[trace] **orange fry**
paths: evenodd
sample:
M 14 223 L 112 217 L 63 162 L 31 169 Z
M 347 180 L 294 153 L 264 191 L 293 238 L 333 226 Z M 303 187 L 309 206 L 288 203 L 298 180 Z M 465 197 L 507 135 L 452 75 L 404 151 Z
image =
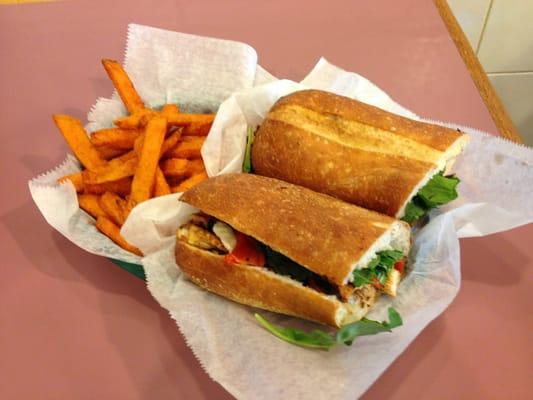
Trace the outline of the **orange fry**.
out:
M 143 109 L 131 114 L 131 115 L 114 120 L 114 124 L 118 127 L 122 129 L 136 129 L 143 128 L 154 115 L 156 115 L 156 112 L 150 109 Z
M 111 240 L 124 249 L 140 256 L 144 254 L 137 248 L 126 241 L 120 234 L 120 230 L 118 226 L 114 224 L 112 220 L 104 216 L 97 217 L 96 225 L 97 229 L 103 233 L 111 239 Z
M 99 168 L 94 171 L 85 170 L 82 174 L 84 184 L 98 184 L 106 182 L 116 181 L 122 178 L 131 176 L 135 173 L 138 162 L 138 157 L 133 157 L 123 161 L 120 159 L 112 159 L 106 166 Z
M 168 122 L 169 126 L 185 126 L 194 123 L 200 124 L 204 124 L 213 123 L 215 116 L 215 114 L 188 114 L 180 113 L 178 114 L 173 114 L 168 117 Z
M 161 148 L 163 143 L 166 132 L 166 118 L 159 116 L 155 116 L 149 121 L 145 131 L 144 138 L 139 158 L 139 162 L 133 179 L 130 197 L 128 201 L 129 210 L 139 203 L 149 199 L 152 193 L 155 180 L 156 170 L 158 166 Z
M 165 140 L 162 146 L 161 151 L 161 157 L 164 157 L 169 150 L 176 146 L 182 134 L 182 128 L 178 128 L 169 135 Z
M 59 183 L 62 183 L 66 181 L 66 180 L 70 180 L 74 186 L 77 192 L 82 192 L 84 187 L 82 172 L 78 172 L 70 175 L 65 176 L 59 179 L 58 180 Z
M 110 128 L 112 129 L 104 129 L 93 132 L 90 139 L 93 145 L 99 147 L 104 146 L 108 146 L 115 149 L 123 149 L 128 150 L 133 148 L 134 140 L 140 135 L 140 131 L 132 129 Z
M 160 112 L 161 114 L 162 115 L 168 118 L 169 117 L 173 115 L 181 113 L 180 112 L 179 107 L 175 104 L 165 104 L 162 108 Z
M 183 134 L 185 136 L 207 136 L 211 128 L 212 124 L 212 122 L 205 123 L 195 122 L 184 127 Z
M 84 189 L 84 193 L 89 194 L 102 194 L 108 191 L 115 193 L 121 196 L 125 196 L 131 193 L 131 189 L 132 179 L 128 177 L 127 178 L 123 178 L 116 181 L 106 182 L 98 184 L 85 184 Z
M 126 204 L 125 200 L 120 197 L 114 193 L 107 191 L 101 196 L 99 200 L 99 204 L 101 208 L 109 217 L 113 222 L 119 226 L 123 225 L 126 218 L 125 214 L 125 210 Z
M 205 166 L 202 160 L 200 159 L 196 159 L 192 160 L 189 160 L 189 162 L 187 166 L 187 173 L 190 177 L 190 175 L 195 175 L 205 171 Z
M 102 159 L 97 151 L 92 145 L 80 121 L 72 117 L 65 115 L 54 115 L 53 117 L 54 121 L 77 158 L 85 168 L 93 170 L 101 166 L 105 165 L 105 160 Z
M 139 156 L 141 152 L 144 140 L 144 133 L 140 135 L 135 141 L 133 149 L 136 155 Z
M 160 158 L 162 157 L 176 145 L 180 139 L 181 135 L 181 129 L 178 129 L 172 133 L 171 133 L 169 137 L 165 139 L 161 147 Z M 133 149 L 135 154 L 140 154 L 144 139 L 144 134 L 141 134 L 135 141 Z
M 79 194 L 78 199 L 79 207 L 95 218 L 102 216 L 106 216 L 106 212 L 100 207 L 99 200 L 100 196 L 92 194 Z
M 197 136 L 183 136 L 181 141 L 173 148 L 166 153 L 167 157 L 178 158 L 201 158 L 201 148 L 205 140 L 205 137 Z
M 175 158 L 171 158 L 165 160 L 161 162 L 161 169 L 164 175 L 168 177 L 177 177 L 179 178 L 186 177 L 188 173 L 187 167 L 190 161 L 186 159 Z
M 100 147 L 96 147 L 96 149 L 100 156 L 102 158 L 105 160 L 109 160 L 122 155 L 124 154 L 126 150 L 113 148 L 106 146 L 102 146 Z
M 156 172 L 153 197 L 157 197 L 169 194 L 171 193 L 170 188 L 162 171 L 158 166 Z
M 107 73 L 124 104 L 127 110 L 132 114 L 139 110 L 144 108 L 144 104 L 134 87 L 129 77 L 123 68 L 117 61 L 107 59 L 103 59 L 102 63 Z
M 116 160 L 120 160 L 120 161 L 124 162 L 130 159 L 138 157 L 134 150 L 131 150 L 127 152 L 116 158 Z
M 178 185 L 171 188 L 172 193 L 176 193 L 183 192 L 191 188 L 209 177 L 207 175 L 204 171 L 200 173 L 196 174 L 183 181 Z

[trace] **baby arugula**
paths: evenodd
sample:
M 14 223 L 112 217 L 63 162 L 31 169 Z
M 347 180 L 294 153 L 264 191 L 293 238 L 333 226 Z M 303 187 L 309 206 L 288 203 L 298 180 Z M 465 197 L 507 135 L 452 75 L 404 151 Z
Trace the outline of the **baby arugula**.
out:
M 356 288 L 367 284 L 377 284 L 375 283 L 385 284 L 386 281 L 395 263 L 403 258 L 403 252 L 398 250 L 385 250 L 376 253 L 376 256 L 371 260 L 366 268 L 353 270 L 353 276 L 354 278 L 353 283 Z
M 373 335 L 382 332 L 391 332 L 392 329 L 400 326 L 403 324 L 401 316 L 394 308 L 390 307 L 388 310 L 389 321 L 380 322 L 364 318 L 359 321 L 346 325 L 341 328 L 333 335 L 320 330 L 315 330 L 311 332 L 306 332 L 296 328 L 285 328 L 273 325 L 256 312 L 255 317 L 264 328 L 277 337 L 289 343 L 303 347 L 323 349 L 328 350 L 333 347 L 340 344 L 351 345 L 358 336 Z
M 405 214 L 402 219 L 407 222 L 410 223 L 417 220 L 427 214 L 432 209 L 445 204 L 453 200 L 458 197 L 458 194 L 456 188 L 460 180 L 455 175 L 447 176 L 443 176 L 443 170 L 430 179 L 426 185 L 421 188 L 417 194 L 407 205 L 405 209 Z

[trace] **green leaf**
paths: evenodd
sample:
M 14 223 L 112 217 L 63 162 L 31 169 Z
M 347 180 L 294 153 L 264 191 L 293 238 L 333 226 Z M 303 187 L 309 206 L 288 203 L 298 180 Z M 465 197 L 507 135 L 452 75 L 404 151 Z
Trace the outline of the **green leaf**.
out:
M 293 328 L 284 328 L 273 325 L 256 312 L 255 317 L 261 325 L 274 335 L 284 341 L 300 346 L 313 348 L 328 349 L 335 345 L 335 341 L 331 335 L 326 332 L 318 330 L 315 330 L 309 333 L 299 329 Z
M 280 339 L 289 343 L 303 347 L 323 349 L 327 350 L 338 344 L 351 345 L 358 336 L 373 335 L 382 332 L 389 332 L 403 323 L 400 314 L 391 306 L 388 310 L 389 321 L 378 322 L 364 318 L 361 320 L 345 326 L 338 330 L 336 334 L 332 335 L 324 331 L 319 330 L 315 330 L 309 333 L 299 329 L 293 328 L 284 328 L 273 325 L 260 315 L 256 313 L 255 317 L 264 328 Z
M 351 345 L 356 338 L 360 336 L 373 335 L 382 332 L 389 332 L 394 328 L 401 326 L 403 322 L 400 315 L 394 308 L 390 307 L 388 310 L 389 321 L 378 322 L 364 318 L 359 321 L 347 325 L 341 328 L 337 333 L 335 337 L 336 344 L 342 344 Z
M 366 268 L 364 269 L 354 270 L 353 275 L 354 278 L 353 283 L 355 287 L 359 287 L 367 284 L 371 284 L 375 282 L 372 281 L 372 279 L 375 275 L 374 269 L 372 268 Z
M 243 164 L 242 168 L 244 173 L 252 173 L 253 171 L 252 163 L 251 158 L 251 151 L 253 143 L 255 136 L 254 130 L 252 127 L 248 127 L 247 136 L 247 140 L 244 158 L 243 160 Z
M 426 215 L 429 210 L 425 207 L 417 204 L 416 200 L 416 196 L 406 206 L 404 215 L 402 219 L 407 222 L 411 223 L 421 218 Z
M 407 204 L 404 215 L 403 220 L 410 223 L 415 221 L 428 213 L 432 209 L 445 204 L 457 198 L 458 194 L 456 188 L 460 181 L 456 176 L 444 176 L 442 171 L 432 177 L 425 186 L 420 189 L 416 196 Z
M 423 188 L 419 190 L 418 195 L 428 207 L 433 208 L 447 203 L 454 199 L 458 196 L 456 188 L 460 180 L 454 176 L 448 177 L 444 177 L 441 172 L 433 177 Z
M 376 278 L 381 284 L 385 283 L 395 263 L 403 257 L 403 252 L 398 250 L 384 250 L 386 251 L 377 252 L 375 257 L 371 260 L 366 268 L 354 270 L 353 273 L 353 283 L 356 288 L 367 284 L 375 283 Z

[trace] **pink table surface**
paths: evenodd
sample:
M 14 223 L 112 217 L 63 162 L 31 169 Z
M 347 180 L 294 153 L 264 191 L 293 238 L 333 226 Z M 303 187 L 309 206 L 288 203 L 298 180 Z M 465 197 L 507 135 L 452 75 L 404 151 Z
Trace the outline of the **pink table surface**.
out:
M 0 298 L 0 399 L 186 398 L 191 399 L 232 398 L 227 392 L 204 373 L 173 322 L 151 297 L 142 282 L 102 258 L 86 253 L 49 228 L 32 203 L 26 185 L 28 179 L 62 162 L 67 149 L 51 120 L 51 113 L 68 113 L 83 119 L 98 96 L 109 96 L 113 90 L 98 61 L 104 57 L 122 59 L 127 23 L 134 22 L 175 30 L 244 41 L 257 48 L 260 64 L 278 76 L 300 80 L 321 55 L 347 69 L 357 71 L 379 85 L 400 103 L 423 116 L 468 125 L 494 133 L 496 129 L 431 1 L 398 0 L 388 1 L 266 2 L 236 1 L 229 2 L 171 1 L 100 1 L 96 0 L 0 6 L 0 185 L 0 248 L 2 271 Z M 363 397 L 367 399 L 426 399 L 525 398 L 531 393 L 532 327 L 532 259 L 531 242 L 533 227 L 528 226 L 490 237 L 462 240 L 462 288 L 456 300 L 445 313 L 430 324 Z

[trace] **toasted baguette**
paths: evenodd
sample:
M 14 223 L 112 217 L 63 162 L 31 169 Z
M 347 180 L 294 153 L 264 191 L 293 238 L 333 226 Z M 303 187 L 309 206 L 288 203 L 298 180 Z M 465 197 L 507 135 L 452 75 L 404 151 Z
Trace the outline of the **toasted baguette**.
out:
M 405 118 L 343 96 L 316 90 L 306 90 L 293 93 L 278 100 L 257 131 L 252 149 L 252 164 L 256 173 L 304 186 L 319 192 L 328 194 L 354 204 L 398 218 L 404 215 L 405 206 L 424 184 L 434 175 L 450 166 L 469 140 L 468 136 L 458 131 Z
M 329 325 L 339 327 L 360 319 L 365 316 L 377 299 L 379 295 L 376 289 L 369 285 L 365 286 L 363 295 L 355 296 L 353 302 L 345 303 L 340 301 L 334 296 L 322 294 L 287 277 L 279 275 L 264 268 L 242 265 L 229 265 L 225 263 L 222 256 L 192 246 L 177 239 L 175 254 L 177 263 L 183 272 L 196 284 L 205 289 L 237 302 L 271 311 L 299 317 Z
M 407 255 L 410 247 L 410 229 L 408 224 L 384 215 L 355 206 L 329 196 L 314 192 L 308 189 L 270 178 L 247 174 L 228 174 L 206 180 L 183 194 L 181 200 L 228 224 L 237 230 L 251 236 L 338 286 L 345 285 L 352 275 L 353 269 L 365 267 L 378 251 L 393 248 L 401 250 Z

